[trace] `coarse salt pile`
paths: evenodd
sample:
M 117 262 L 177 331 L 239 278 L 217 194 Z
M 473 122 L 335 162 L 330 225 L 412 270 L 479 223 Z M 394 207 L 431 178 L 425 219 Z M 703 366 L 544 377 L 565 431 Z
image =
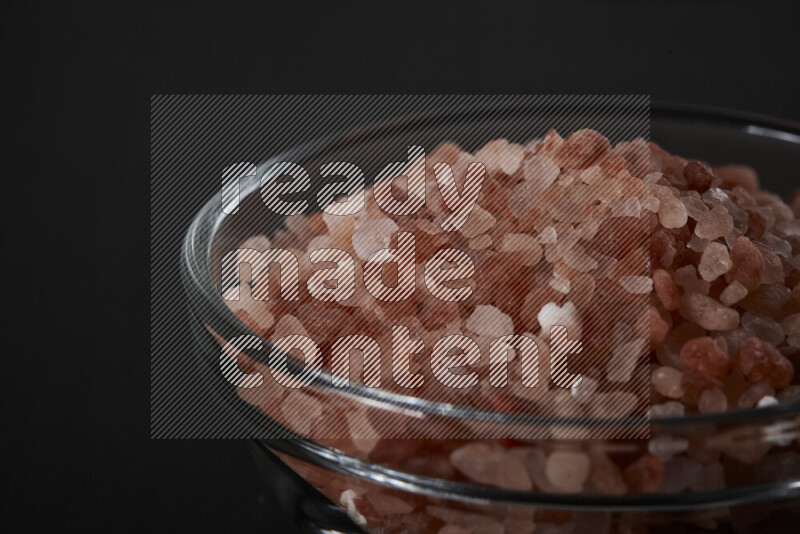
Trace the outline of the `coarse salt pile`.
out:
M 427 156 L 427 179 L 433 183 L 433 163 L 449 162 L 458 181 L 473 160 L 485 163 L 487 174 L 476 209 L 458 232 L 443 232 L 438 224 L 447 212 L 440 197 L 430 195 L 424 209 L 412 217 L 389 217 L 368 200 L 365 211 L 350 219 L 320 214 L 293 218 L 286 230 L 260 239 L 259 251 L 269 246 L 295 250 L 299 258 L 314 248 L 337 246 L 363 260 L 374 249 L 389 245 L 391 234 L 403 228 L 415 232 L 419 262 L 441 248 L 455 247 L 468 252 L 477 265 L 474 295 L 465 302 L 444 304 L 421 290 L 409 303 L 381 303 L 359 290 L 349 303 L 325 303 L 301 295 L 299 302 L 242 300 L 228 303 L 238 316 L 259 333 L 271 340 L 281 319 L 296 320 L 324 350 L 338 335 L 368 333 L 389 348 L 386 324 L 405 324 L 427 349 L 445 334 L 460 333 L 470 336 L 485 350 L 491 338 L 517 332 L 545 341 L 550 324 L 564 324 L 582 340 L 587 352 L 583 387 L 570 393 L 547 386 L 535 396 L 516 389 L 511 393 L 531 402 L 563 406 L 569 415 L 604 416 L 600 395 L 634 395 L 626 386 L 639 350 L 649 359 L 651 415 L 658 417 L 710 414 L 800 400 L 797 372 L 800 358 L 800 194 L 789 203 L 760 189 L 755 171 L 741 166 L 712 167 L 669 154 L 656 145 L 639 140 L 613 146 L 596 131 L 582 130 L 563 138 L 554 131 L 524 146 L 502 140 L 492 141 L 472 155 L 447 142 Z M 678 438 L 663 441 L 653 438 L 635 453 L 573 441 L 562 448 L 557 440 L 533 443 L 433 441 L 378 440 L 369 450 L 368 459 L 417 473 L 521 490 L 566 493 L 591 492 L 609 494 L 688 491 L 722 487 L 725 456 L 750 465 L 758 464 L 780 440 L 767 447 L 734 447 L 718 438 L 718 454 L 703 455 L 709 444 Z M 428 511 L 446 524 L 438 532 L 471 532 L 469 524 Z M 794 466 L 800 465 L 795 435 L 791 441 Z M 490 532 L 513 532 L 500 524 Z

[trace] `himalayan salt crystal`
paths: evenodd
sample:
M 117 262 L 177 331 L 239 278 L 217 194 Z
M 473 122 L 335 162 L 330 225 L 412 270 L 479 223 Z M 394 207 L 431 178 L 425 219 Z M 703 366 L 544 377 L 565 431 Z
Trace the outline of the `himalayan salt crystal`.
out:
M 709 212 L 709 209 L 698 194 L 695 192 L 689 192 L 680 196 L 680 199 L 686 209 L 688 217 L 692 218 L 693 220 L 698 221 L 705 219 Z
M 323 413 L 323 404 L 315 398 L 298 390 L 290 390 L 285 398 L 281 401 L 280 410 L 285 419 L 284 423 L 290 428 L 300 434 L 305 435 L 309 434 L 315 423 Z
M 484 443 L 472 443 L 454 450 L 450 455 L 450 463 L 460 472 L 470 479 L 480 483 L 518 490 L 529 490 L 533 487 L 524 464 L 519 459 L 500 448 L 493 448 Z
M 680 302 L 680 294 L 678 289 L 669 272 L 662 269 L 657 269 L 653 271 L 653 287 L 656 294 L 664 307 L 668 311 L 673 311 L 678 309 Z
M 757 174 L 752 168 L 741 165 L 724 165 L 726 166 L 715 167 L 714 172 L 720 179 L 723 185 L 730 188 L 740 186 L 752 193 L 759 191 L 759 184 Z
M 546 226 L 537 237 L 537 241 L 541 244 L 553 244 L 557 242 L 557 234 L 555 228 L 552 226 Z
M 781 322 L 781 326 L 786 336 L 796 335 L 800 334 L 800 313 L 795 313 L 797 314 L 790 315 L 784 318 Z
M 563 168 L 582 169 L 588 167 L 607 153 L 610 149 L 610 143 L 603 135 L 596 131 L 589 129 L 583 129 L 575 132 L 566 139 L 555 154 L 555 160 L 558 165 Z
M 437 531 L 437 534 L 472 534 L 472 530 L 465 527 L 461 527 L 454 525 L 446 525 Z
M 653 196 L 648 196 L 641 201 L 641 208 L 652 213 L 657 213 L 660 207 L 660 201 L 657 197 Z
M 660 199 L 660 204 L 658 213 L 659 221 L 664 228 L 678 228 L 684 226 L 687 221 L 687 215 L 686 208 L 680 200 L 670 195 Z
M 723 290 L 720 295 L 720 301 L 725 305 L 730 307 L 747 296 L 747 289 L 737 280 L 735 280 Z
M 356 500 L 360 497 L 353 489 L 346 489 L 340 496 L 339 503 L 344 507 L 347 514 L 354 523 L 363 528 L 367 527 L 367 521 L 364 515 L 359 512 L 356 505 Z
M 490 230 L 497 222 L 493 215 L 476 204 L 466 222 L 460 229 L 461 234 L 468 239 L 473 239 Z
M 687 186 L 691 189 L 702 193 L 720 181 L 714 174 L 710 167 L 698 161 L 689 161 L 683 169 L 683 175 L 686 180 Z
M 612 356 L 607 363 L 606 372 L 607 377 L 610 382 L 627 382 L 630 380 L 637 363 L 641 356 L 645 355 L 648 344 L 644 339 L 635 339 L 615 346 L 612 350 Z
M 639 218 L 641 214 L 641 205 L 639 199 L 635 197 L 627 198 L 615 200 L 611 204 L 612 217 L 630 217 Z
M 800 219 L 794 219 L 792 220 L 782 221 L 776 224 L 776 229 L 781 233 L 787 236 L 800 236 Z
M 668 401 L 668 402 L 651 406 L 650 411 L 651 418 L 661 418 L 682 417 L 685 413 L 685 406 L 683 403 L 675 401 Z
M 268 302 L 256 300 L 252 298 L 252 287 L 248 284 L 241 284 L 238 288 L 239 300 L 227 300 L 233 298 L 233 295 L 237 288 L 232 288 L 227 291 L 225 296 L 228 305 L 232 312 L 250 328 L 257 333 L 264 333 L 272 327 L 275 321 L 274 317 L 270 310 Z
M 598 418 L 622 418 L 631 414 L 638 407 L 638 397 L 633 393 L 625 391 L 614 391 L 609 393 L 599 393 L 595 395 L 595 401 L 589 408 L 592 416 Z
M 745 312 L 741 317 L 742 327 L 751 337 L 756 337 L 773 345 L 778 345 L 783 341 L 785 336 L 782 325 L 769 317 L 756 314 L 749 312 Z
M 599 385 L 598 381 L 587 376 L 582 376 L 582 378 L 579 385 L 570 389 L 570 393 L 575 400 L 580 404 L 584 404 L 591 401 L 594 397 Z
M 700 238 L 695 234 L 693 234 L 689 242 L 686 246 L 691 250 L 702 253 L 708 246 L 712 242 L 708 240 Z
M 727 331 L 736 328 L 739 324 L 739 313 L 735 310 L 725 306 L 716 300 L 706 295 L 699 293 L 687 293 L 681 298 L 680 313 L 683 318 L 696 324 L 707 330 L 718 331 Z
M 651 382 L 655 390 L 660 394 L 665 397 L 676 399 L 681 398 L 684 394 L 682 383 L 682 372 L 676 369 L 666 366 L 662 366 L 655 370 L 651 376 Z
M 650 256 L 651 262 L 654 267 L 670 267 L 674 261 L 677 254 L 677 249 L 673 235 L 667 230 L 662 228 L 653 233 L 650 238 Z M 621 220 L 619 219 L 610 219 L 613 220 Z
M 767 342 L 752 336 L 741 344 L 738 354 L 739 365 L 742 371 L 751 382 L 758 383 L 765 383 L 774 388 L 781 389 L 787 386 L 794 376 L 794 369 L 792 363 L 773 346 Z
M 544 156 L 534 156 L 525 160 L 523 166 L 523 175 L 526 181 L 530 181 L 536 184 L 539 192 L 543 191 L 553 184 L 560 174 L 560 168 L 551 158 Z
M 653 287 L 653 281 L 651 278 L 644 276 L 623 276 L 619 278 L 618 282 L 623 289 L 629 293 L 636 294 L 643 294 L 650 293 Z
M 771 396 L 763 396 L 758 402 L 756 406 L 760 408 L 777 405 L 779 402 L 775 397 Z
M 689 368 L 701 373 L 717 377 L 723 377 L 727 375 L 731 369 L 732 365 L 731 361 L 727 354 L 723 352 L 714 340 L 709 337 L 700 337 L 686 342 L 681 349 L 680 355 L 682 360 Z
M 698 411 L 703 414 L 718 413 L 726 411 L 728 404 L 727 398 L 721 389 L 710 389 L 703 391 L 698 402 Z
M 730 233 L 734 228 L 733 223 L 733 219 L 726 209 L 721 205 L 717 205 L 701 220 L 697 222 L 695 229 L 695 234 L 699 237 L 704 239 L 713 240 L 723 237 Z
M 761 383 L 755 385 L 744 391 L 737 401 L 737 406 L 741 409 L 747 409 L 756 406 L 761 399 L 765 397 L 774 395 L 775 393 L 774 389 L 765 383 Z
M 777 395 L 778 400 L 782 403 L 791 403 L 795 402 L 800 401 L 800 385 L 789 385 L 779 393 Z
M 748 229 L 748 216 L 747 212 L 736 204 L 724 190 L 717 188 L 712 188 L 703 195 L 703 199 L 712 206 L 723 207 L 728 216 L 732 219 L 733 228 L 737 230 L 742 234 L 747 233 Z M 727 218 L 720 212 L 718 216 L 718 222 L 722 223 Z
M 384 218 L 360 222 L 358 222 L 352 237 L 352 242 L 353 248 L 360 259 L 365 260 L 376 250 L 389 247 L 391 236 L 400 230 L 398 226 L 392 219 Z
M 548 286 L 562 294 L 568 294 L 570 291 L 570 280 L 562 277 L 557 274 L 554 274 L 553 278 L 548 282 Z
M 581 491 L 590 474 L 591 464 L 589 456 L 582 452 L 572 451 L 555 451 L 548 456 L 545 466 L 545 474 L 557 491 L 567 493 L 577 493 Z
M 412 512 L 414 508 L 409 504 L 403 500 L 397 497 L 383 493 L 370 491 L 365 494 L 365 497 L 380 515 L 406 514 Z
M 700 263 L 698 267 L 698 272 L 703 279 L 707 281 L 712 281 L 729 271 L 732 265 L 728 250 L 723 244 L 716 242 L 712 242 L 706 247 L 702 254 Z
M 663 342 L 670 329 L 670 325 L 664 319 L 658 309 L 650 305 L 649 310 L 648 318 L 650 334 L 650 348 L 656 347 Z
M 542 256 L 542 247 L 533 236 L 526 234 L 506 234 L 499 249 L 504 252 L 519 252 L 523 253 L 523 260 L 522 264 L 525 266 L 532 266 L 537 264 L 540 260 Z
M 556 325 L 563 326 L 567 329 L 570 339 L 580 339 L 582 331 L 582 326 L 580 316 L 573 302 L 569 301 L 562 306 L 552 302 L 546 304 L 542 306 L 537 316 L 538 321 L 541 328 L 541 334 L 543 338 L 549 339 L 551 326 Z
M 604 172 L 600 167 L 596 165 L 583 170 L 579 173 L 580 180 L 584 183 L 591 185 L 595 185 L 601 183 L 605 178 Z
M 691 265 L 686 265 L 676 270 L 674 276 L 674 280 L 676 284 L 684 288 L 687 293 L 698 293 L 707 295 L 711 286 L 708 281 L 699 278 L 695 266 Z
M 664 462 L 660 457 L 648 454 L 642 456 L 626 467 L 623 472 L 624 479 L 633 493 L 653 493 L 658 490 L 664 478 Z
M 512 318 L 493 306 L 489 305 L 478 305 L 467 320 L 466 325 L 467 329 L 477 334 L 497 337 L 514 333 L 514 327 Z
M 719 490 L 725 488 L 724 471 L 721 463 L 715 462 L 710 464 L 703 466 L 703 470 L 700 476 L 691 487 L 692 490 L 698 492 Z
M 682 492 L 690 488 L 701 477 L 703 469 L 700 463 L 692 459 L 682 456 L 678 456 L 668 461 L 665 465 L 665 476 L 659 491 L 668 494 L 673 494 Z
M 564 252 L 562 257 L 564 262 L 568 266 L 573 269 L 580 272 L 588 272 L 597 269 L 599 265 L 597 261 L 587 254 L 586 254 L 582 246 L 575 245 Z
M 514 174 L 521 166 L 525 153 L 524 147 L 514 143 L 509 143 L 500 151 L 499 160 L 499 167 L 502 172 L 508 175 Z
M 476 238 L 469 240 L 468 245 L 470 249 L 477 250 L 482 250 L 487 248 L 492 245 L 492 238 L 488 234 L 484 234 Z
M 761 242 L 776 254 L 790 260 L 792 256 L 792 245 L 786 240 L 779 237 L 771 232 L 766 232 L 761 238 Z
M 726 282 L 731 283 L 736 279 L 750 292 L 756 291 L 761 283 L 761 277 L 765 269 L 765 262 L 763 257 L 756 246 L 746 237 L 741 236 L 736 240 L 730 252 L 730 256 L 732 263 L 732 267 L 725 275 Z
M 709 389 L 722 388 L 723 384 L 721 381 L 709 375 L 695 371 L 691 369 L 688 369 L 683 372 L 682 379 L 682 386 L 684 390 L 683 402 L 694 405 L 698 403 L 703 392 Z
M 596 452 L 591 454 L 591 462 L 590 481 L 599 493 L 607 495 L 622 495 L 627 492 L 627 487 L 622 475 L 622 473 L 618 465 L 605 454 L 601 452 Z

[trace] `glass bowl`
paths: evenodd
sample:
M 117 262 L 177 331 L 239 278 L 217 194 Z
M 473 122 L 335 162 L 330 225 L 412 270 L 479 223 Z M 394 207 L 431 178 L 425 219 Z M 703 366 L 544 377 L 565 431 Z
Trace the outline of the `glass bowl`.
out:
M 681 470 L 680 484 L 663 484 L 650 492 L 618 494 L 601 483 L 603 472 L 587 493 L 565 494 L 552 491 L 521 491 L 473 483 L 451 470 L 437 468 L 460 442 L 452 440 L 385 439 L 384 433 L 378 447 L 356 445 L 345 435 L 327 434 L 325 439 L 309 437 L 274 410 L 245 403 L 218 370 L 221 340 L 254 333 L 231 312 L 220 297 L 220 257 L 254 233 L 280 228 L 284 221 L 265 209 L 263 215 L 245 219 L 228 217 L 215 197 L 200 211 L 188 230 L 180 264 L 197 346 L 198 364 L 207 370 L 208 387 L 230 406 L 231 416 L 255 434 L 282 437 L 253 442 L 258 464 L 303 532 L 437 532 L 449 524 L 449 532 L 521 532 L 593 532 L 787 531 L 800 517 L 800 402 L 715 414 L 667 418 L 611 420 L 540 419 L 446 404 L 363 387 L 340 390 L 323 381 L 311 386 L 320 399 L 337 410 L 369 409 L 381 413 L 387 428 L 404 428 L 411 438 L 434 425 L 474 420 L 505 429 L 507 425 L 646 425 L 650 439 L 604 440 L 547 439 L 531 443 L 497 439 L 496 447 L 514 448 L 533 444 L 545 451 L 581 449 L 606 458 L 630 459 L 655 450 L 668 459 L 664 465 L 669 474 Z M 800 124 L 728 111 L 654 103 L 651 114 L 651 139 L 672 153 L 714 164 L 741 163 L 757 168 L 763 187 L 786 197 L 797 184 L 794 178 L 800 165 Z M 347 155 L 412 143 L 434 146 L 452 136 L 452 124 L 459 124 L 465 139 L 480 143 L 470 132 L 475 127 L 521 125 L 542 119 L 537 110 L 511 105 L 492 108 L 490 112 L 446 111 L 414 116 L 309 143 L 264 163 L 263 167 L 277 161 L 359 161 Z M 258 173 L 242 186 L 242 206 L 257 201 Z M 363 167 L 368 176 L 378 171 L 366 162 Z

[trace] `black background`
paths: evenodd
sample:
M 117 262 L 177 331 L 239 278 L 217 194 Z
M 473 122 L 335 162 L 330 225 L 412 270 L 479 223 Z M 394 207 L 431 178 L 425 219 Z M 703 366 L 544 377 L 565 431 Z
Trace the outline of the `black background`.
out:
M 8 469 L 3 472 L 2 520 L 7 532 L 50 532 L 74 528 L 86 532 L 291 532 L 264 491 L 244 443 L 233 441 L 151 441 L 149 437 L 149 242 L 149 101 L 152 94 L 200 93 L 647 93 L 658 99 L 726 107 L 800 120 L 797 30 L 800 14 L 791 2 L 591 2 L 393 3 L 366 2 L 310 4 L 230 1 L 215 7 L 199 7 L 196 3 L 167 1 L 156 4 L 95 2 L 5 2 L 2 16 L 4 167 L 3 265 L 6 279 L 3 408 Z

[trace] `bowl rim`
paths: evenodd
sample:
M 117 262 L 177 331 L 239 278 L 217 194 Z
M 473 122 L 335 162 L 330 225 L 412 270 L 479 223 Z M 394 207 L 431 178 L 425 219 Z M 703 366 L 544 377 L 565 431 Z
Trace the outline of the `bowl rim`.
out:
M 558 424 L 584 426 L 604 425 L 615 426 L 656 425 L 664 426 L 727 423 L 745 420 L 750 421 L 800 412 L 800 401 L 759 408 L 736 410 L 715 414 L 696 414 L 668 417 L 639 417 L 607 418 L 538 416 L 515 413 L 503 413 L 451 405 L 355 384 L 347 388 L 334 387 L 326 371 L 314 385 L 330 390 L 337 394 L 385 405 L 394 409 L 406 409 L 431 415 L 504 423 L 542 425 Z M 212 279 L 209 267 L 211 248 L 217 231 L 227 215 L 222 212 L 218 195 L 213 195 L 195 216 L 186 233 L 182 246 L 180 261 L 182 283 L 194 309 L 199 310 L 204 320 L 219 322 L 223 329 L 257 336 L 224 304 Z M 651 104 L 651 112 L 660 117 L 705 122 L 741 128 L 751 135 L 773 137 L 775 132 L 797 137 L 788 141 L 800 143 L 800 123 L 768 117 L 761 115 L 718 108 L 656 101 Z M 360 137 L 394 129 L 418 121 L 428 121 L 441 115 L 456 116 L 464 111 L 449 110 L 422 113 L 367 126 L 354 132 L 339 133 L 309 142 L 276 155 L 258 165 L 259 169 L 273 163 L 328 146 L 334 141 L 357 142 Z M 289 357 L 289 371 L 302 371 L 302 366 L 293 363 Z M 253 353 L 254 357 L 263 361 L 261 353 Z M 241 193 L 243 197 L 252 192 L 252 188 Z M 261 337 L 266 347 L 270 346 L 269 341 Z M 500 109 L 507 104 L 494 105 Z

